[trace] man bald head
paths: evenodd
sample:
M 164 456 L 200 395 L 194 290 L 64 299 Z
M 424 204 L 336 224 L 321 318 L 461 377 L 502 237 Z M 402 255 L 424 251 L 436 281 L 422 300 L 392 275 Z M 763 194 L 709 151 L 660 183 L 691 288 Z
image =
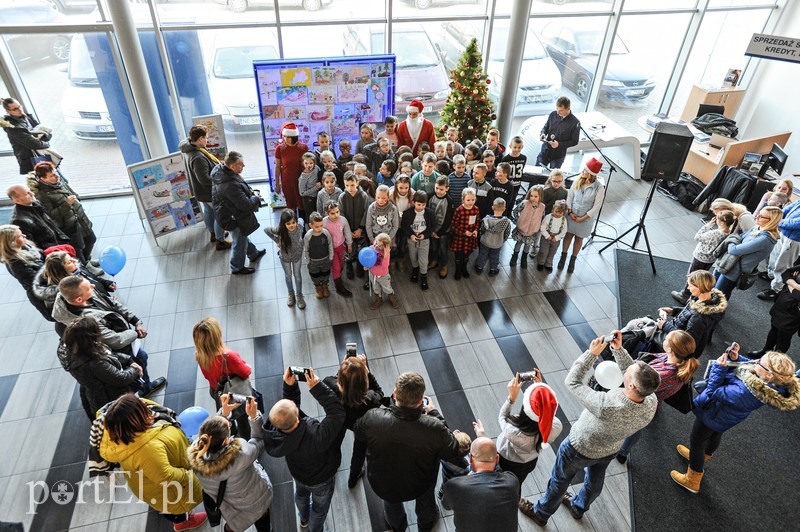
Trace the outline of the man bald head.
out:
M 478 437 L 472 442 L 470 450 L 470 459 L 473 472 L 478 472 L 493 471 L 499 459 L 494 441 L 487 437 Z
M 299 425 L 299 411 L 297 405 L 292 401 L 286 399 L 282 399 L 276 403 L 271 409 L 269 413 L 269 419 L 271 424 L 276 428 L 284 432 L 291 432 Z
M 24 206 L 30 206 L 36 199 L 27 185 L 12 185 L 7 190 L 8 197 L 16 204 Z

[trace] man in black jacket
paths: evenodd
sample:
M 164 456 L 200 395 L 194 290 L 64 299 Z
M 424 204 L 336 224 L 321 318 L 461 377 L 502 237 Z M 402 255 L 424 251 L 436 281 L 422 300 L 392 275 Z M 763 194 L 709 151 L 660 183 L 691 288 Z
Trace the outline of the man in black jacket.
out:
M 367 442 L 368 479 L 373 490 L 384 502 L 384 516 L 392 530 L 406 530 L 407 518 L 402 502 L 414 500 L 418 531 L 423 532 L 432 530 L 438 518 L 434 492 L 441 459 L 456 462 L 460 460 L 457 442 L 441 415 L 428 398 L 424 397 L 425 381 L 417 372 L 405 372 L 397 378 L 393 394 L 394 405 L 370 410 L 354 426 L 355 437 Z
M 49 148 L 48 140 L 52 139 L 46 128 L 39 133 L 34 129 L 40 124 L 34 117 L 27 115 L 19 102 L 12 98 L 6 98 L 1 101 L 7 113 L 0 124 L 4 128 L 18 162 L 21 175 L 26 175 L 33 170 L 33 165 L 34 150 L 40 150 Z
M 571 113 L 571 103 L 568 97 L 562 96 L 557 99 L 556 105 L 557 109 L 549 114 L 548 118 L 540 134 L 540 139 L 542 143 L 541 151 L 536 160 L 536 166 L 543 166 L 551 169 L 560 168 L 566 157 L 567 148 L 577 145 L 579 141 L 580 123 L 576 116 Z
M 266 253 L 266 249 L 258 250 L 248 237 L 260 226 L 254 213 L 260 209 L 261 199 L 249 186 L 240 175 L 245 166 L 241 152 L 230 151 L 226 156 L 224 162 L 217 165 L 212 171 L 212 202 L 217 220 L 223 229 L 231 231 L 232 239 L 232 252 L 230 264 L 232 274 L 251 274 L 256 271 L 252 266 Z M 245 254 L 250 261 L 250 267 L 245 267 Z
M 302 528 L 308 527 L 310 532 L 322 532 L 334 490 L 336 473 L 341 461 L 341 443 L 344 436 L 345 411 L 341 402 L 327 385 L 323 383 L 310 367 L 304 373 L 310 393 L 324 409 L 325 417 L 322 421 L 308 417 L 299 409 L 301 396 L 295 376 L 288 367 L 284 375 L 283 398 L 271 408 L 264 430 L 265 451 L 273 457 L 285 457 L 290 472 L 296 483 L 295 501 L 300 517 Z
M 49 215 L 45 212 L 44 208 L 26 185 L 15 185 L 8 188 L 7 194 L 15 205 L 11 216 L 10 223 L 18 226 L 24 235 L 38 247 L 43 250 L 53 246 L 70 243 L 69 237 L 61 231 Z

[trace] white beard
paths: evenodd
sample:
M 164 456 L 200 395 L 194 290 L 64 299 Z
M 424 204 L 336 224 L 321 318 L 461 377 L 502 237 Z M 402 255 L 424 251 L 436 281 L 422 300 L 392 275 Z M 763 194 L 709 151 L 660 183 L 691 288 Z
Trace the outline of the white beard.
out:
M 415 119 L 407 117 L 406 121 L 409 133 L 411 137 L 413 142 L 416 144 L 420 134 L 423 123 L 424 118 L 421 116 L 419 116 Z

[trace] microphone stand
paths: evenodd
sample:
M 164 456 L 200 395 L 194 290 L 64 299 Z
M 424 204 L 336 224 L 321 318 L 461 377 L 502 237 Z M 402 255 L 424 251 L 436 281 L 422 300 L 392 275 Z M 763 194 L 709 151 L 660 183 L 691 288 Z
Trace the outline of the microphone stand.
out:
M 581 249 L 585 249 L 592 243 L 595 238 L 600 238 L 611 241 L 615 241 L 613 238 L 602 235 L 597 232 L 598 226 L 600 223 L 612 229 L 616 233 L 616 229 L 611 225 L 600 220 L 601 215 L 607 195 L 605 193 L 600 207 L 594 226 L 589 238 L 585 242 Z M 597 145 L 590 134 L 584 129 L 582 124 L 579 125 L 580 130 L 584 133 L 595 149 L 607 163 L 609 169 L 608 178 L 605 188 L 606 193 L 607 192 L 611 184 L 613 172 L 615 172 L 616 168 L 612 161 L 607 157 Z

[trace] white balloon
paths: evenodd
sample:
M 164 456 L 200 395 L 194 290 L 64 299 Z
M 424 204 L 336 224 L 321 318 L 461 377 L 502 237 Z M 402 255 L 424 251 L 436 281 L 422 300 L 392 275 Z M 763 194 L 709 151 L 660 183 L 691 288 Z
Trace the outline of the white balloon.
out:
M 596 367 L 594 376 L 598 384 L 607 389 L 613 389 L 619 387 L 623 381 L 623 374 L 616 362 L 612 361 L 603 361 Z

